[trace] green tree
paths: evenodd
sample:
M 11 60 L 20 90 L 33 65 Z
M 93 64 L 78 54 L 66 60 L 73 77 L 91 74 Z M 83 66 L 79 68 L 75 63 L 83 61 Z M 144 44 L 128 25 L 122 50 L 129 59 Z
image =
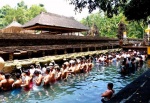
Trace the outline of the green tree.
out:
M 30 20 L 42 12 L 46 12 L 45 8 L 42 6 L 41 7 L 41 3 L 40 5 L 33 5 L 28 9 L 27 14 L 28 20 Z
M 0 10 L 0 28 L 1 28 L 7 25 L 7 21 L 5 21 L 5 16 L 10 9 L 11 11 L 11 7 L 8 5 L 3 6 Z
M 137 0 L 139 1 L 135 0 L 130 0 L 130 2 L 125 6 L 124 13 L 128 20 L 136 20 L 137 21 L 143 19 L 146 21 L 148 16 L 150 16 L 150 0 Z
M 23 24 L 30 20 L 40 13 L 41 12 L 46 11 L 43 4 L 36 5 L 32 5 L 29 9 L 27 6 L 24 2 L 25 1 L 22 1 L 16 4 L 18 5 L 14 8 L 12 8 L 8 5 L 4 6 L 1 8 L 0 9 L 1 13 L 0 11 L 0 20 L 1 20 L 0 24 L 0 28 L 3 28 L 12 22 L 14 19 L 18 22 L 22 24 Z
M 101 10 L 109 17 L 113 17 L 113 14 L 118 14 L 123 11 L 128 20 L 139 20 L 143 19 L 146 20 L 149 15 L 150 17 L 150 0 L 67 0 L 69 3 L 75 6 L 75 10 L 79 12 L 81 12 L 83 8 L 88 8 L 90 13 L 94 10 L 98 8 L 101 12 Z
M 119 29 L 118 25 L 121 21 L 122 22 L 126 25 L 126 29 L 127 35 L 129 38 L 143 38 L 144 31 L 146 27 L 147 26 L 145 22 L 141 20 L 139 21 L 134 21 L 130 22 L 126 20 L 126 17 L 122 14 L 124 13 L 121 13 L 118 15 L 111 18 L 106 17 L 108 16 L 100 15 L 100 13 L 94 13 L 96 14 L 92 14 L 81 20 L 81 24 L 82 23 L 87 26 L 92 27 L 93 23 L 96 24 L 99 30 L 101 36 L 104 36 L 116 38 L 118 33 L 118 27 Z

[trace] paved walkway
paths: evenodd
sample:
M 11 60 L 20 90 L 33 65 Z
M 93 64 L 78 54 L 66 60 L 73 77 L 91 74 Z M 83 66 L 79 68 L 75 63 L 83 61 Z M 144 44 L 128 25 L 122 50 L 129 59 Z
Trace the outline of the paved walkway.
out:
M 124 88 L 121 90 L 109 101 L 106 103 L 150 103 L 150 69 L 144 73 L 139 77 Z

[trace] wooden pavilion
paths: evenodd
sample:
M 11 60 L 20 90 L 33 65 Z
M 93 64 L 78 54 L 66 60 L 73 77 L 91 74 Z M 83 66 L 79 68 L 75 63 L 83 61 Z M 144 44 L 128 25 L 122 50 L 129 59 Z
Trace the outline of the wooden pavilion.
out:
M 21 24 L 14 20 L 14 21 L 7 26 L 5 28 L 1 29 L 1 33 L 20 33 L 23 29 Z
M 45 32 L 49 34 L 57 34 L 68 33 L 81 32 L 88 31 L 89 29 L 89 28 L 83 25 L 77 21 L 72 17 L 67 17 L 51 13 L 43 12 L 41 13 L 31 20 L 23 25 L 23 28 L 27 30 L 39 30 Z M 47 31 L 49 32 L 46 32 Z

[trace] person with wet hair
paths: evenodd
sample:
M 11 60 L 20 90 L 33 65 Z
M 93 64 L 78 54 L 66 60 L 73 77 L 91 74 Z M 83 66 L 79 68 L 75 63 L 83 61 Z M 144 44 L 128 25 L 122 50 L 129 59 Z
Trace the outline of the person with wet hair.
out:
M 34 74 L 36 79 L 35 80 L 34 79 L 36 86 L 40 86 L 42 82 L 43 76 L 42 75 L 39 71 L 35 70 Z
M 45 72 L 46 76 L 45 74 L 43 81 L 44 81 L 44 86 L 49 86 L 50 84 L 50 69 L 51 68 L 47 67 Z
M 57 73 L 56 80 L 59 81 L 63 78 L 61 78 L 62 76 L 62 74 L 59 67 L 56 68 Z
M 34 65 L 31 65 L 30 68 L 30 75 L 33 76 L 35 69 Z
M 66 81 L 67 81 L 68 76 L 67 63 L 66 61 L 62 66 L 62 75 L 61 75 L 63 80 Z
M 4 79 L 0 82 L 0 86 L 3 91 L 8 91 L 12 89 L 12 84 L 14 83 L 14 79 L 9 76 L 12 76 L 8 73 L 6 74 L 5 75 L 5 79 Z
M 29 70 L 25 70 L 23 74 L 22 75 L 24 78 L 24 80 L 21 86 L 22 88 L 23 86 L 25 91 L 29 91 L 32 87 L 33 86 L 32 83 L 33 85 L 32 81 L 32 77 L 30 75 L 30 71 Z
M 54 66 L 50 66 L 50 83 L 53 83 L 51 84 L 55 83 L 56 79 L 55 78 L 56 70 L 55 72 Z
M 101 101 L 104 103 L 112 98 L 112 97 L 114 93 L 113 87 L 113 83 L 108 83 L 107 86 L 108 89 L 103 93 L 102 93 L 101 97 L 103 97 Z
M 15 74 L 16 80 L 12 85 L 13 88 L 18 89 L 16 88 L 21 88 L 22 81 L 21 76 L 21 74 L 19 73 L 17 73 Z
M 80 69 L 81 63 L 80 59 L 77 59 L 76 62 L 75 70 L 75 74 L 79 74 L 80 73 Z

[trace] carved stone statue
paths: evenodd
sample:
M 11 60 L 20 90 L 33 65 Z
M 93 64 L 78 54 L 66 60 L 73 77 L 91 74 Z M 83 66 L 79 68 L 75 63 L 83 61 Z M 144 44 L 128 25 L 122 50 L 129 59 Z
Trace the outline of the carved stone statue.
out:
M 93 23 L 93 24 L 89 31 L 87 35 L 90 36 L 100 36 L 99 30 L 97 26 L 95 26 L 97 25 Z

